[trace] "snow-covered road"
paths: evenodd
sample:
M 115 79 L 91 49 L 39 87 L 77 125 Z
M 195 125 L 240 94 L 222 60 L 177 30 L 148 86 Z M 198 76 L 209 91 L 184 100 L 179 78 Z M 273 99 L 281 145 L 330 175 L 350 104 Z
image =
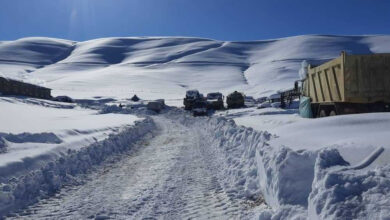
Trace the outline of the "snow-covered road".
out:
M 208 147 L 198 128 L 186 126 L 161 116 L 156 116 L 154 119 L 159 129 L 159 134 L 151 140 L 141 143 L 132 152 L 122 156 L 118 162 L 112 163 L 107 163 L 89 176 L 84 185 L 65 188 L 54 197 L 43 200 L 27 209 L 17 218 L 36 219 L 85 219 L 89 218 L 104 219 L 108 218 L 119 219 L 141 219 L 145 218 L 182 219 L 208 219 L 212 218 L 219 219 L 249 218 L 251 214 L 251 205 L 228 195 L 221 185 L 220 172 L 214 162 L 216 155 Z

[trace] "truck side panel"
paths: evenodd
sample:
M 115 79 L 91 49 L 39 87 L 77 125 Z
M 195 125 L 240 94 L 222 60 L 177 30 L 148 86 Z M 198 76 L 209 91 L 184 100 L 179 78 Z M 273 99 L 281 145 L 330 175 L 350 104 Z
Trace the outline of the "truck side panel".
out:
M 344 80 L 342 68 L 342 57 L 339 57 L 320 66 L 309 69 L 309 83 L 305 86 L 305 90 L 304 94 L 312 99 L 312 103 L 333 102 L 338 102 L 343 101 L 344 97 Z
M 372 55 L 349 55 L 345 56 L 345 68 L 344 73 L 346 81 L 345 86 L 345 102 L 362 103 L 385 102 L 390 102 L 390 54 L 374 54 Z

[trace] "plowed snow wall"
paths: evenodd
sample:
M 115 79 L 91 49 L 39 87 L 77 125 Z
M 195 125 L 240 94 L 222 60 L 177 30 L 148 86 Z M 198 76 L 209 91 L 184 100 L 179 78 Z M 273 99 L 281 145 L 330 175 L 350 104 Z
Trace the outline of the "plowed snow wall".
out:
M 31 172 L 25 175 L 15 178 L 9 180 L 8 184 L 4 184 L 0 185 L 0 218 L 11 211 L 22 207 L 32 203 L 42 196 L 49 195 L 55 192 L 65 184 L 73 183 L 79 174 L 87 173 L 92 167 L 101 163 L 111 156 L 120 154 L 132 148 L 137 142 L 149 135 L 152 135 L 156 127 L 152 119 L 148 118 L 142 121 L 136 121 L 134 126 L 130 127 L 118 134 L 111 135 L 105 140 L 92 144 L 77 151 L 70 150 L 63 156 L 51 162 L 49 162 L 40 169 Z

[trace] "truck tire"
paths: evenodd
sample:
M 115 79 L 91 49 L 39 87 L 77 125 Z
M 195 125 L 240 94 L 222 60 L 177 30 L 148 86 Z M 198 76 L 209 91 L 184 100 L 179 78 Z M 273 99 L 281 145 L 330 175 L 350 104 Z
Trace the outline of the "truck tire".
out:
M 319 118 L 320 117 L 327 117 L 328 116 L 325 110 L 324 109 L 320 110 Z
M 329 114 L 329 116 L 336 116 L 337 115 L 335 110 L 331 110 Z

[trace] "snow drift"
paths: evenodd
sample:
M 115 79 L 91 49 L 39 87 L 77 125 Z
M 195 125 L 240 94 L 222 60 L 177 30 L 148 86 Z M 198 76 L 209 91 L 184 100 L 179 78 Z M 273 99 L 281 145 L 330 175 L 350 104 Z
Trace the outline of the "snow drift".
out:
M 188 115 L 173 111 L 167 116 L 187 126 L 197 126 L 211 152 L 218 152 L 219 160 L 214 161 L 221 170 L 221 179 L 225 181 L 223 185 L 231 197 L 244 199 L 256 202 L 262 195 L 271 210 L 263 209 L 259 214 L 259 219 L 385 219 L 390 217 L 390 213 L 388 207 L 390 200 L 386 198 L 390 195 L 388 177 L 389 165 L 371 170 L 363 170 L 379 156 L 383 149 L 378 149 L 359 166 L 350 166 L 342 157 L 337 149 L 331 148 L 316 150 L 295 150 L 282 146 L 270 146 L 269 141 L 274 138 L 267 132 L 255 131 L 251 128 L 236 125 L 234 121 L 222 117 L 214 118 L 194 118 Z
M 390 169 L 390 165 L 387 165 L 370 170 L 359 170 L 366 167 L 378 156 L 374 153 L 380 153 L 384 148 L 378 148 L 378 150 L 368 157 L 366 161 L 363 161 L 361 165 L 349 168 L 342 168 L 349 164 L 340 156 L 337 150 L 333 149 L 324 149 L 320 151 L 315 164 L 315 177 L 312 187 L 313 188 L 309 198 L 309 205 L 308 207 L 310 219 L 386 219 L 390 218 L 390 201 L 388 197 L 390 193 L 390 181 L 388 177 Z
M 118 134 L 112 134 L 106 139 L 92 144 L 79 150 L 69 150 L 54 160 L 48 161 L 42 161 L 47 164 L 43 164 L 40 168 L 25 174 L 13 177 L 12 173 L 8 176 L 1 175 L 2 182 L 0 185 L 0 217 L 15 209 L 23 207 L 34 202 L 38 199 L 54 193 L 65 184 L 71 184 L 77 182 L 77 175 L 88 172 L 92 167 L 101 163 L 111 156 L 120 154 L 132 148 L 140 140 L 153 132 L 155 125 L 151 119 L 148 118 L 142 121 L 136 121 L 134 126 L 127 128 Z

